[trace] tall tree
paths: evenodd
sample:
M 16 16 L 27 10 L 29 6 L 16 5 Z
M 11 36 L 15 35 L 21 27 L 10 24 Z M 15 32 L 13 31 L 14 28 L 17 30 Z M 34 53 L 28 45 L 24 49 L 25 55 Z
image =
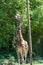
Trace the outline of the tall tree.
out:
M 31 31 L 30 20 L 30 14 L 29 7 L 29 3 L 28 2 L 30 1 L 26 0 L 26 4 L 27 10 L 27 16 L 28 28 L 28 34 L 29 40 L 29 44 L 30 50 L 29 48 L 30 52 L 29 50 L 30 54 L 30 65 L 32 65 L 32 42 L 31 35 Z

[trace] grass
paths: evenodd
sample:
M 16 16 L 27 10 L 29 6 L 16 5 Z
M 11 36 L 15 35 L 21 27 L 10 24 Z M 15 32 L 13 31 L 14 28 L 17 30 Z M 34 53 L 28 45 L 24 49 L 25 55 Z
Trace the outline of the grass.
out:
M 4 52 L 3 50 L 3 54 L 1 51 L 0 54 L 0 64 L 2 61 L 3 64 L 8 65 L 9 61 L 10 63 L 11 61 L 12 65 L 16 64 L 14 65 L 18 65 L 17 60 L 16 58 L 18 57 L 14 58 L 16 57 L 13 55 L 17 55 L 14 53 L 14 54 L 10 52 L 6 52 L 8 51 Z M 33 65 L 43 65 L 43 59 L 40 59 L 39 57 L 35 57 L 38 59 L 33 60 L 32 64 L 33 62 Z M 29 59 L 27 59 L 27 63 L 24 65 L 30 65 Z M 22 64 L 21 63 L 21 65 L 22 65 Z
M 8 65 L 9 62 L 13 63 L 11 64 L 14 65 L 12 64 L 18 65 L 17 60 L 16 58 L 16 62 L 14 56 L 10 55 L 8 56 L 10 57 L 6 58 L 2 55 L 0 55 L 0 62 L 1 62 L 6 65 Z M 43 65 L 43 60 L 39 59 L 35 60 L 34 59 L 32 63 L 34 64 L 32 65 Z M 24 65 L 30 65 L 30 63 L 28 59 L 27 60 L 28 62 Z M 21 63 L 21 65 L 22 65 L 22 64 Z
M 4 58 L 3 57 L 0 61 L 2 61 L 3 64 L 8 65 L 9 62 L 12 63 L 12 65 L 14 64 L 17 65 L 18 65 L 17 60 L 16 62 L 13 56 L 12 56 L 8 59 Z M 43 65 L 43 60 L 35 60 L 31 63 L 34 65 Z M 24 65 L 30 65 L 30 62 L 29 62 Z M 21 63 L 21 65 L 22 65 L 22 64 Z

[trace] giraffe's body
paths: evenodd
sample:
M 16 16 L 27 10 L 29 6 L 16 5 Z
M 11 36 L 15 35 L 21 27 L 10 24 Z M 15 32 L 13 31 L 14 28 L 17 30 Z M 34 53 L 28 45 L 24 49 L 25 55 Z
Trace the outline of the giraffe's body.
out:
M 16 49 L 17 53 L 19 53 L 22 57 L 22 54 L 24 58 L 25 57 L 27 56 L 28 48 L 27 42 L 24 40 L 21 42 L 21 45 L 19 41 L 16 45 Z M 25 43 L 25 44 L 24 45 L 24 43 Z
M 22 63 L 25 63 L 26 61 L 26 59 L 28 51 L 28 45 L 27 41 L 24 40 L 21 32 L 21 26 L 20 15 L 16 15 L 17 23 L 17 29 L 18 27 L 17 33 L 18 41 L 16 45 L 16 50 L 18 57 L 18 61 L 20 65 L 20 54 L 22 58 Z M 17 18 L 18 16 L 18 20 Z

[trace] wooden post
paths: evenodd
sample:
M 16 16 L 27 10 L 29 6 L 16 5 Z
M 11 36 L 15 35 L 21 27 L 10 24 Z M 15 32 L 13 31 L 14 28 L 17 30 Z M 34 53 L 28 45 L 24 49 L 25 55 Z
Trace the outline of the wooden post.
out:
M 28 28 L 28 38 L 29 42 L 28 40 L 29 44 L 29 48 L 31 49 L 29 49 L 30 55 L 30 65 L 32 65 L 32 42 L 31 33 L 31 29 L 30 20 L 30 16 L 29 5 L 29 0 L 26 0 L 26 4 L 27 12 L 27 16 Z

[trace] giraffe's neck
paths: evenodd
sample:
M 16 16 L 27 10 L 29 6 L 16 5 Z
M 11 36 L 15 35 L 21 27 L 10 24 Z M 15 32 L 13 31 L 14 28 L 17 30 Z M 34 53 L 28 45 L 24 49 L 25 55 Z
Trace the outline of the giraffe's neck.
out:
M 24 40 L 23 39 L 23 37 L 21 31 L 21 23 L 19 23 L 18 26 L 18 32 L 19 36 L 18 36 L 20 41 Z
M 19 33 L 19 37 L 22 42 L 23 38 L 21 31 L 20 29 Z

